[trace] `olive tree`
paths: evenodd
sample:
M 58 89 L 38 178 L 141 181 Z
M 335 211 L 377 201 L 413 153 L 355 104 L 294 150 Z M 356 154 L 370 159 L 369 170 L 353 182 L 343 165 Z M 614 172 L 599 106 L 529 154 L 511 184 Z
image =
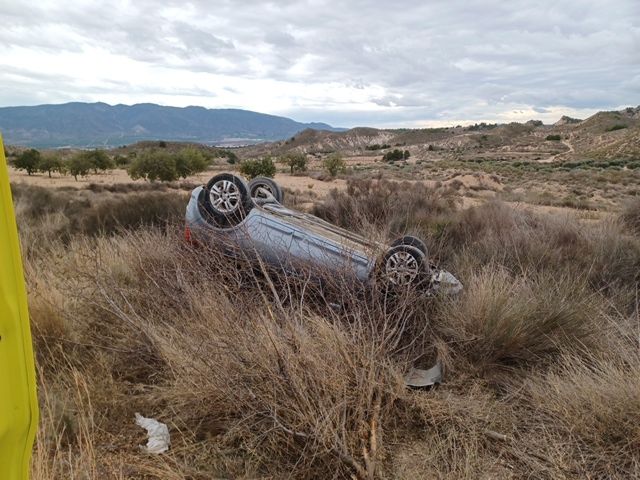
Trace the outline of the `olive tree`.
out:
M 78 180 L 78 176 L 84 176 L 88 175 L 90 171 L 93 167 L 93 165 L 87 156 L 82 152 L 74 155 L 66 161 L 64 166 L 69 173 L 73 176 L 76 181 Z
M 331 177 L 335 177 L 339 172 L 344 172 L 346 168 L 346 164 L 343 158 L 338 152 L 330 154 L 327 158 L 324 159 L 323 164 L 324 167 L 331 176 Z
M 290 167 L 290 173 L 306 171 L 307 167 L 307 156 L 303 153 L 296 152 L 292 152 L 280 157 L 279 162 L 286 165 Z
M 41 155 L 39 151 L 35 149 L 30 149 L 23 152 L 16 157 L 13 163 L 14 167 L 19 170 L 25 170 L 29 176 L 30 175 L 38 170 L 38 166 L 41 160 Z
M 276 167 L 271 157 L 263 157 L 265 158 L 250 160 L 244 160 L 240 165 L 240 173 L 251 179 L 259 176 L 270 177 L 272 178 L 276 172 Z
M 41 158 L 38 164 L 38 170 L 43 173 L 48 173 L 49 178 L 51 178 L 51 172 L 58 172 L 62 173 L 64 171 L 63 164 L 62 160 L 58 154 L 46 154 L 41 156 Z

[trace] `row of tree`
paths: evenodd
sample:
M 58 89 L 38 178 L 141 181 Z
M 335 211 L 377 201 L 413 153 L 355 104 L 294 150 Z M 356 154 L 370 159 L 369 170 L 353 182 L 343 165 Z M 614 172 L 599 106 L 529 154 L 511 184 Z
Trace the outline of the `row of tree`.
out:
M 78 176 L 84 176 L 93 171 L 97 173 L 100 171 L 105 171 L 114 168 L 114 161 L 102 150 L 82 151 L 64 160 L 61 156 L 55 153 L 51 153 L 41 154 L 37 149 L 29 149 L 19 154 L 13 161 L 13 166 L 19 170 L 25 170 L 29 176 L 36 172 L 46 173 L 51 177 L 52 172 L 72 175 L 77 179 Z
M 13 165 L 16 169 L 25 170 L 29 176 L 36 172 L 46 173 L 51 177 L 52 172 L 72 175 L 77 180 L 79 176 L 85 176 L 91 173 L 105 172 L 116 167 L 125 168 L 132 179 L 142 178 L 151 181 L 172 181 L 190 176 L 205 170 L 211 162 L 211 157 L 192 147 L 188 147 L 174 153 L 164 148 L 149 148 L 139 152 L 131 152 L 128 156 L 116 155 L 112 158 L 103 150 L 82 151 L 65 158 L 56 153 L 42 153 L 35 149 L 25 150 L 13 159 Z M 277 170 L 272 156 L 256 159 L 248 159 L 239 163 L 240 173 L 250 178 L 261 176 L 273 177 Z M 308 164 L 307 156 L 302 153 L 292 152 L 277 158 L 276 162 L 287 166 L 292 174 L 306 171 Z M 340 154 L 332 153 L 323 160 L 323 168 L 333 177 L 346 169 L 346 163 Z M 227 159 L 230 164 L 236 164 L 237 158 L 234 153 L 232 157 L 227 154 Z
M 196 148 L 188 147 L 176 153 L 172 153 L 163 149 L 148 149 L 128 157 L 118 155 L 112 158 L 103 150 L 93 150 L 79 152 L 67 158 L 62 157 L 56 153 L 42 153 L 35 149 L 25 150 L 14 158 L 13 165 L 17 170 L 25 170 L 29 176 L 37 172 L 47 173 L 50 177 L 53 172 L 72 175 L 77 180 L 79 176 L 85 176 L 92 172 L 97 174 L 114 168 L 117 166 L 126 168 L 132 179 L 143 178 L 149 180 L 172 181 L 198 173 L 206 169 L 211 160 Z
M 276 166 L 271 156 L 258 159 L 250 159 L 242 161 L 239 168 L 240 173 L 251 179 L 258 176 L 273 177 L 276 172 Z M 307 170 L 307 158 L 305 154 L 299 153 L 290 153 L 277 159 L 278 163 L 287 165 L 290 169 L 290 173 L 303 172 Z M 337 153 L 332 153 L 324 159 L 323 164 L 324 169 L 333 177 L 346 170 L 346 164 L 342 156 Z
M 410 152 L 407 150 L 403 150 L 395 149 L 392 151 L 390 151 L 385 154 L 382 159 L 387 162 L 392 162 L 400 160 L 407 160 L 410 156 Z

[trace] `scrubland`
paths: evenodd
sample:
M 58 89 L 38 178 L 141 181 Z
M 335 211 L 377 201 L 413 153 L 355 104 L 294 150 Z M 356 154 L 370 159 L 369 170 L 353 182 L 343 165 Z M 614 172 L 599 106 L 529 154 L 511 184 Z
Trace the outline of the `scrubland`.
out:
M 365 290 L 342 284 L 340 279 L 321 285 L 304 276 L 294 278 L 226 258 L 214 247 L 193 248 L 183 243 L 181 222 L 188 190 L 180 188 L 146 189 L 142 187 L 54 190 L 22 185 L 13 191 L 25 262 L 37 366 L 41 421 L 32 464 L 33 479 L 373 478 L 543 478 L 632 478 L 640 476 L 640 326 L 638 285 L 640 281 L 640 203 L 629 203 L 622 212 L 584 223 L 571 215 L 547 215 L 493 199 L 464 210 L 455 192 L 414 183 L 350 180 L 346 188 L 315 202 L 314 214 L 368 235 L 391 238 L 402 233 L 418 234 L 427 241 L 432 259 L 455 274 L 467 287 L 459 297 L 426 299 L 412 292 L 389 297 L 380 286 Z M 147 436 L 134 422 L 135 411 L 168 423 L 173 444 L 168 453 L 153 457 L 138 449 Z M 444 384 L 431 390 L 409 390 L 402 379 L 411 365 L 430 366 L 438 359 L 445 366 Z

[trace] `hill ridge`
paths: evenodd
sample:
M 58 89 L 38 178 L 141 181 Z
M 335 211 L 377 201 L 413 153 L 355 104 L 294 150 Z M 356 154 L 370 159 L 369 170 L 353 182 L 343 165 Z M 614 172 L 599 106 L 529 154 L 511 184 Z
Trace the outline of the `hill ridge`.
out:
M 56 147 L 69 146 L 82 147 L 123 145 L 143 140 L 163 140 L 196 142 L 212 144 L 237 143 L 251 144 L 288 138 L 305 129 L 311 128 L 319 130 L 338 131 L 342 130 L 321 122 L 301 123 L 286 117 L 240 109 L 210 109 L 195 105 L 184 107 L 165 106 L 153 103 L 121 104 L 112 105 L 102 102 L 70 102 L 61 104 L 46 104 L 31 106 L 0 107 L 0 129 L 7 144 L 41 147 Z

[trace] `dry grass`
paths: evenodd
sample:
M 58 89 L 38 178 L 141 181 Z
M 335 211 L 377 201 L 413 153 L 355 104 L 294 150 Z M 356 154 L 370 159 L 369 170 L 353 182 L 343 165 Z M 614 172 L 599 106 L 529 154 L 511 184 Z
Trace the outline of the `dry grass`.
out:
M 512 209 L 498 202 L 459 212 L 449 193 L 382 183 L 383 200 L 375 198 L 376 186 L 364 184 L 332 197 L 317 210 L 337 222 L 360 229 L 395 233 L 414 232 L 426 237 L 434 254 L 468 287 L 460 298 L 428 301 L 411 293 L 389 298 L 384 291 L 352 288 L 338 279 L 322 285 L 305 276 L 288 277 L 223 256 L 216 248 L 190 249 L 181 242 L 178 207 L 185 204 L 178 192 L 160 192 L 168 213 L 161 222 L 148 222 L 148 204 L 133 201 L 148 193 L 90 192 L 53 192 L 48 201 L 23 193 L 16 195 L 23 244 L 39 377 L 42 419 L 31 472 L 34 479 L 158 478 L 165 479 L 254 478 L 632 478 L 640 475 L 640 356 L 637 284 L 640 267 L 640 240 L 616 222 L 589 224 Z M 167 454 L 152 457 L 139 450 L 146 434 L 133 423 L 135 411 L 169 424 L 173 446 Z M 438 357 L 446 367 L 445 384 L 432 391 L 408 391 L 401 381 L 410 364 L 430 365 Z M 119 228 L 58 228 L 75 218 L 78 225 L 87 225 L 104 207 Z
M 621 217 L 621 219 L 631 230 L 640 235 L 640 196 L 628 202 L 623 211 Z

